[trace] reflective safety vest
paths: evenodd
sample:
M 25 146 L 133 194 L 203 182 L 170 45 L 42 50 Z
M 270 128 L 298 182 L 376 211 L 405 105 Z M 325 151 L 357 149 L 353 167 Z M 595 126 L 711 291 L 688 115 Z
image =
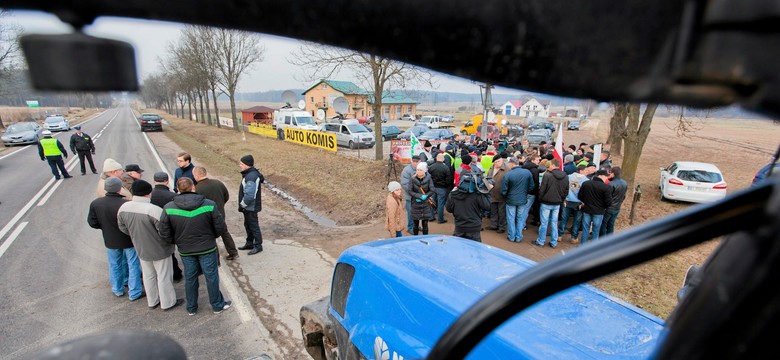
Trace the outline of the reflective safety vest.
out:
M 487 172 L 492 167 L 494 155 L 487 154 L 483 154 L 482 156 L 481 163 L 483 171 Z
M 45 138 L 40 140 L 41 145 L 43 149 L 44 155 L 45 157 L 63 155 L 58 146 L 58 140 L 53 138 Z

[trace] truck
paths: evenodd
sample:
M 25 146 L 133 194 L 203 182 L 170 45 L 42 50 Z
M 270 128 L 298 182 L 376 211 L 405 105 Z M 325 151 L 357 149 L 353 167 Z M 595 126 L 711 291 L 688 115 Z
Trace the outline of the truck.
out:
M 509 279 L 534 267 L 535 263 L 525 258 L 491 246 L 457 237 L 440 235 L 424 235 L 380 240 L 351 247 L 341 254 L 334 268 L 330 295 L 303 306 L 300 311 L 302 335 L 307 352 L 315 359 L 425 359 L 436 342 L 455 321 L 473 304 Z M 470 359 L 571 358 L 601 358 L 644 359 L 650 357 L 662 333 L 664 322 L 657 317 L 589 285 L 577 285 L 540 302 L 505 323 L 481 342 L 470 355 Z
M 320 130 L 320 126 L 315 122 L 313 117 L 308 112 L 291 108 L 282 108 L 274 112 L 273 128 L 277 131 L 277 135 L 280 140 L 284 140 L 284 129 L 288 127 L 304 130 L 316 131 Z
M 427 125 L 430 129 L 437 129 L 444 126 L 445 121 L 444 121 L 442 117 L 434 115 L 426 115 L 421 118 L 417 123 L 419 124 L 423 124 Z
M 483 115 L 479 114 L 474 116 L 462 126 L 460 130 L 462 135 L 471 135 L 476 133 L 481 128 Z M 496 115 L 493 121 L 489 116 L 488 125 L 492 125 L 497 126 L 501 133 L 505 135 L 507 130 L 505 124 L 505 118 L 501 115 Z

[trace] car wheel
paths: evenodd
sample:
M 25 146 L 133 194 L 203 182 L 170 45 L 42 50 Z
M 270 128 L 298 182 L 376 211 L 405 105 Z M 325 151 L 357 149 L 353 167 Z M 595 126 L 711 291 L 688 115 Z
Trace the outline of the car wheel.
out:
M 469 134 L 465 131 L 461 131 L 461 135 L 467 135 Z
M 349 148 L 353 150 L 356 149 L 355 145 L 353 141 L 350 141 L 348 145 L 349 145 Z
M 663 187 L 659 186 L 660 197 L 660 201 L 663 202 L 665 202 L 667 200 L 664 195 L 664 191 Z

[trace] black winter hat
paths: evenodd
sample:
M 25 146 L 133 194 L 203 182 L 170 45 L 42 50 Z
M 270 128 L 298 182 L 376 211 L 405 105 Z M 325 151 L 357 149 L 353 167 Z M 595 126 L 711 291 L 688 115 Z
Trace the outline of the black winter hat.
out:
M 241 163 L 242 163 L 250 167 L 253 167 L 254 165 L 254 159 L 251 153 L 240 158 Z
M 134 181 L 131 186 L 131 191 L 132 195 L 137 196 L 143 196 L 147 195 L 151 193 L 153 189 L 152 185 L 144 180 L 139 180 Z

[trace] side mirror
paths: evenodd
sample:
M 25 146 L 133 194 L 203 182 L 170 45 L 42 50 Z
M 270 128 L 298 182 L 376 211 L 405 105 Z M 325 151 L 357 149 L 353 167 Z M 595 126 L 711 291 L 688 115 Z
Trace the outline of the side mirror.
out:
M 664 167 L 660 167 L 659 169 L 662 173 L 663 172 L 666 170 Z

